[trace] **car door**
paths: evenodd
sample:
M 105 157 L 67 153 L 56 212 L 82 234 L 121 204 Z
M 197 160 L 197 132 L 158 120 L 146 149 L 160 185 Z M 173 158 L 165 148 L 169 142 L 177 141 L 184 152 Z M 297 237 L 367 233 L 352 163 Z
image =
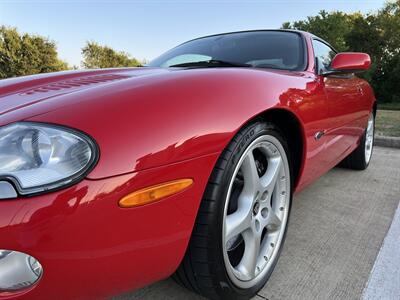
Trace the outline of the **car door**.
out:
M 325 133 L 326 145 L 326 153 L 328 157 L 332 158 L 331 164 L 335 164 L 352 150 L 356 145 L 363 130 L 363 110 L 364 104 L 362 100 L 362 90 L 360 86 L 361 80 L 353 74 L 347 74 L 345 75 L 336 75 L 324 76 L 321 79 L 327 100 L 329 120 L 329 128 L 327 128 Z M 332 59 L 337 54 L 335 50 L 319 39 L 313 39 L 313 46 L 317 60 L 318 72 L 320 73 L 329 68 Z

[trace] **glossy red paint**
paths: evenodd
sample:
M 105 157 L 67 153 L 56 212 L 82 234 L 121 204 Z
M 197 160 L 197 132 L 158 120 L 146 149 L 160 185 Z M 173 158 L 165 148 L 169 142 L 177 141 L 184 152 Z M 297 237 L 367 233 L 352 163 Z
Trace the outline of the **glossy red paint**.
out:
M 360 70 L 368 70 L 371 64 L 371 60 L 369 55 L 365 53 L 351 52 L 347 52 L 345 53 L 338 53 L 333 59 L 331 64 L 331 68 L 335 70 L 353 70 L 351 71 Z
M 0 298 L 53 299 L 62 295 L 66 299 L 96 299 L 140 287 L 171 275 L 178 266 L 187 246 L 199 204 L 209 176 L 219 155 L 238 130 L 248 122 L 266 112 L 282 111 L 298 121 L 303 143 L 301 167 L 296 182 L 297 192 L 334 166 L 357 146 L 376 98 L 367 82 L 356 77 L 347 78 L 323 77 L 316 74 L 310 34 L 302 33 L 308 49 L 308 66 L 301 72 L 241 68 L 179 69 L 136 68 L 67 72 L 0 81 L 0 126 L 23 120 L 54 123 L 79 129 L 92 136 L 98 143 L 101 153 L 98 164 L 85 180 L 67 189 L 35 197 L 0 201 L 0 249 L 10 249 L 25 252 L 39 259 L 44 268 L 44 276 L 35 287 L 23 294 L 6 295 L 0 293 Z M 118 208 L 118 201 L 124 196 L 141 188 L 181 178 L 193 178 L 194 185 L 181 193 L 152 204 L 130 209 Z M 325 133 L 322 139 L 314 139 L 317 132 Z
M 41 196 L 0 202 L 0 242 L 1 248 L 16 250 L 31 254 L 39 260 L 44 268 L 43 277 L 30 292 L 19 296 L 22 299 L 98 299 L 148 284 L 154 281 L 168 277 L 176 268 L 184 254 L 203 192 L 210 170 L 208 166 L 214 164 L 218 157 L 216 153 L 183 162 L 135 173 L 98 180 L 85 180 L 74 186 L 64 190 Z M 152 204 L 132 209 L 123 209 L 118 206 L 118 201 L 124 196 L 141 188 L 163 182 L 170 181 L 177 178 L 193 178 L 194 184 L 188 189 L 178 194 Z M 0 292 L 0 299 L 14 298 L 13 295 L 6 296 Z

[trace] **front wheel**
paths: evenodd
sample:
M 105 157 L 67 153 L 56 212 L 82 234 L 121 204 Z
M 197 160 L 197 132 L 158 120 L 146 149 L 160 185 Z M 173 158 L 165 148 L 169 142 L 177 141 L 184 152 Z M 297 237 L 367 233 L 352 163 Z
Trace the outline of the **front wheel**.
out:
M 375 122 L 375 118 L 374 113 L 371 113 L 368 120 L 367 126 L 362 137 L 358 146 L 351 154 L 342 161 L 341 166 L 356 170 L 365 170 L 368 166 L 370 162 L 372 156 L 374 140 Z
M 174 276 L 178 282 L 200 294 L 212 299 L 248 299 L 255 295 L 265 284 L 273 271 L 281 251 L 286 232 L 292 197 L 291 176 L 287 143 L 277 127 L 270 123 L 257 122 L 241 130 L 221 155 L 212 173 L 201 204 L 187 252 L 181 265 Z

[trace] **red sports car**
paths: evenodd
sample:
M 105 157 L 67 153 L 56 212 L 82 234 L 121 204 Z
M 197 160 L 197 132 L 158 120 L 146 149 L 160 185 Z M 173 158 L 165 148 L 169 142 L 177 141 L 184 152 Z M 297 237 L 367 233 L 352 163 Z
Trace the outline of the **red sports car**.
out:
M 213 35 L 186 42 L 155 59 L 147 67 L 135 68 L 75 71 L 0 80 L 0 255 L 0 299 L 99 299 L 141 287 L 174 274 L 176 280 L 193 291 L 212 299 L 248 299 L 264 286 L 276 265 L 285 237 L 293 195 L 338 164 L 360 171 L 368 167 L 372 154 L 376 100 L 370 85 L 353 74 L 370 68 L 370 57 L 362 53 L 337 53 L 326 41 L 306 32 L 275 30 L 260 30 Z

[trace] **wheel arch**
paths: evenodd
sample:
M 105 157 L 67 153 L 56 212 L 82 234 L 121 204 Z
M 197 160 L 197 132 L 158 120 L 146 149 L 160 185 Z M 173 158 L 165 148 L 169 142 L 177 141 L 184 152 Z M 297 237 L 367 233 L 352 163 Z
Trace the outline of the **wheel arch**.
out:
M 244 124 L 242 126 L 239 130 L 250 123 L 260 120 L 274 123 L 282 132 L 287 140 L 291 157 L 291 165 L 293 172 L 293 188 L 295 190 L 299 183 L 303 168 L 306 149 L 306 141 L 303 126 L 298 116 L 290 110 L 282 108 L 270 108 L 260 113 L 249 120 Z

